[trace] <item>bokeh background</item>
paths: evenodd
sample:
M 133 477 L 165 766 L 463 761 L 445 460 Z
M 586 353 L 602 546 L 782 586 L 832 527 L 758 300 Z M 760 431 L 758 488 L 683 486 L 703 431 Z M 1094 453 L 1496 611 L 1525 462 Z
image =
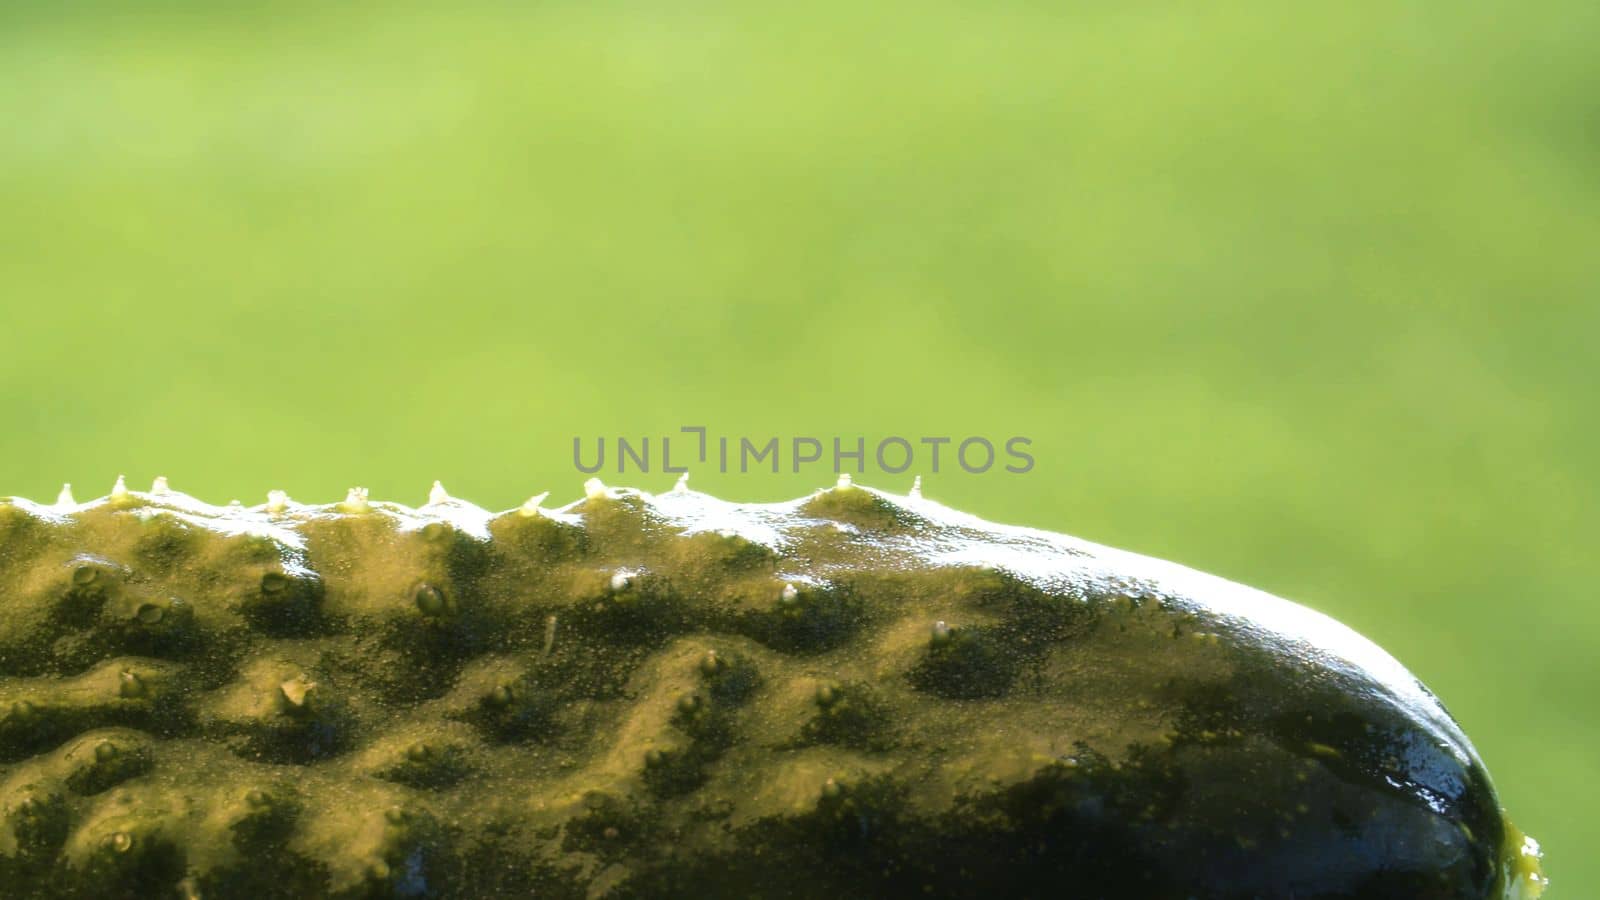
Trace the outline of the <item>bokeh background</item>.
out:
M 1028 435 L 1038 464 L 1029 475 L 924 473 L 928 495 L 965 509 L 1175 559 L 1300 600 L 1342 618 L 1389 648 L 1436 689 L 1479 745 L 1517 822 L 1545 843 L 1557 896 L 1583 897 L 1600 877 L 1600 662 L 1600 428 L 1595 417 L 1600 270 L 1600 7 L 1592 2 L 1090 3 L 654 3 L 595 1 L 422 6 L 271 3 L 5 4 L 0 13 L 0 491 L 49 500 L 69 480 L 81 499 L 160 474 L 208 500 L 259 502 L 270 487 L 322 502 L 359 483 L 380 497 L 420 503 L 432 478 L 491 508 L 549 489 L 556 504 L 579 496 L 572 437 L 667 434 L 688 423 L 735 435 Z M 737 499 L 782 500 L 831 478 L 699 472 L 692 484 Z M 661 491 L 670 474 L 616 479 Z M 864 481 L 904 490 L 910 474 Z

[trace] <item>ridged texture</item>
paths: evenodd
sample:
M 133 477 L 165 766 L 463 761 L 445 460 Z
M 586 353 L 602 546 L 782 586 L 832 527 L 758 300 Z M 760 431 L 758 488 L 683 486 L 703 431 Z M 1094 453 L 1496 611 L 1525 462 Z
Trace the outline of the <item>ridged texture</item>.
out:
M 686 489 L 655 496 L 589 484 L 586 498 L 560 509 L 489 513 L 436 492 L 420 510 L 352 496 L 342 504 L 211 507 L 159 485 L 82 504 L 0 500 L 0 881 L 8 897 L 821 897 L 1482 898 L 1535 895 L 1540 879 L 1469 744 L 1432 696 L 1386 654 L 1333 621 L 1287 602 L 1185 569 L 1039 531 L 991 525 L 925 500 L 843 484 L 784 505 L 734 505 Z

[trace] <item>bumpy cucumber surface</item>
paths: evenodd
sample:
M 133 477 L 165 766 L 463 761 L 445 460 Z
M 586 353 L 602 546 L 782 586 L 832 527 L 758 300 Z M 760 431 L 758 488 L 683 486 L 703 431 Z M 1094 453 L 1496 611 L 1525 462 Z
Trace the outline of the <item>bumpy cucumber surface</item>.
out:
M 682 488 L 658 496 L 591 483 L 579 502 L 493 514 L 436 491 L 420 509 L 371 501 L 359 490 L 341 503 L 212 507 L 158 484 L 84 503 L 0 499 L 0 881 L 6 897 L 1101 898 L 1534 898 L 1542 887 L 1535 846 L 1507 823 L 1481 761 L 1439 702 L 1388 654 L 1336 622 L 1292 603 L 1184 568 L 1041 531 L 990 524 L 924 499 L 851 486 L 841 485 L 783 505 L 732 504 Z

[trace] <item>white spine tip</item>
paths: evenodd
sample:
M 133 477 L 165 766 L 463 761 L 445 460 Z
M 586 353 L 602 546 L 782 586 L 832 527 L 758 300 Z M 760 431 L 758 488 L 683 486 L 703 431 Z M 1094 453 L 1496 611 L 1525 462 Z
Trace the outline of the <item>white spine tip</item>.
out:
M 922 499 L 922 479 L 920 475 L 915 477 L 914 481 L 909 493 L 909 496 L 916 499 Z
M 798 596 L 798 592 L 796 588 L 793 584 L 786 584 L 782 590 L 781 595 L 781 599 L 785 601 L 792 601 Z
M 428 505 L 437 505 L 446 503 L 451 499 L 447 492 L 440 481 L 436 480 L 433 484 L 430 490 L 428 500 Z
M 679 493 L 687 492 L 688 488 L 689 472 L 682 472 L 674 484 L 673 491 Z
M 273 514 L 279 514 L 285 511 L 289 502 L 289 498 L 286 492 L 282 490 L 271 490 L 268 494 L 268 498 L 266 508 L 267 512 Z
M 157 476 L 153 481 L 150 491 L 151 494 L 158 495 L 163 495 L 171 493 L 169 482 L 166 476 Z
M 72 493 L 71 484 L 67 483 L 63 485 L 56 501 L 56 505 L 60 507 L 72 506 L 76 505 L 76 501 Z
M 853 482 L 852 477 L 848 471 L 840 474 L 836 484 L 836 489 L 847 489 L 852 487 Z
M 361 487 L 351 487 L 348 492 L 346 499 L 340 506 L 344 511 L 354 513 L 363 513 L 369 511 L 371 507 L 368 501 L 368 489 Z
M 117 500 L 127 499 L 130 495 L 130 491 L 128 490 L 125 477 L 119 474 L 115 482 L 110 495 L 112 499 Z
M 526 501 L 522 505 L 520 510 L 523 515 L 530 516 L 537 515 L 540 511 L 543 501 L 549 497 L 549 492 L 547 491 L 533 496 Z
M 604 497 L 607 493 L 607 489 L 604 483 L 598 478 L 591 478 L 585 481 L 584 486 L 585 495 L 587 499 L 594 499 Z

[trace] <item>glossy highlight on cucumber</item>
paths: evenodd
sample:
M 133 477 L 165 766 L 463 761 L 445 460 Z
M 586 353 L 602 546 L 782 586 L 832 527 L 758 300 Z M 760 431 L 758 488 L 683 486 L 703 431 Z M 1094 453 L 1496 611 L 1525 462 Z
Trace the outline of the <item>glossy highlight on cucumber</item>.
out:
M 494 514 L 435 489 L 421 508 L 372 500 L 358 488 L 340 503 L 301 505 L 275 490 L 261 506 L 211 506 L 157 483 L 83 503 L 0 498 L 0 885 L 17 898 L 165 897 L 716 898 L 976 897 L 1531 900 L 1544 889 L 1537 846 L 1508 823 L 1481 759 L 1439 702 L 1391 656 L 1331 619 L 1281 599 L 1179 566 L 1041 531 L 991 524 L 928 500 L 840 484 L 784 504 L 732 504 L 680 486 L 660 495 L 588 482 L 583 499 L 549 510 L 540 498 Z

